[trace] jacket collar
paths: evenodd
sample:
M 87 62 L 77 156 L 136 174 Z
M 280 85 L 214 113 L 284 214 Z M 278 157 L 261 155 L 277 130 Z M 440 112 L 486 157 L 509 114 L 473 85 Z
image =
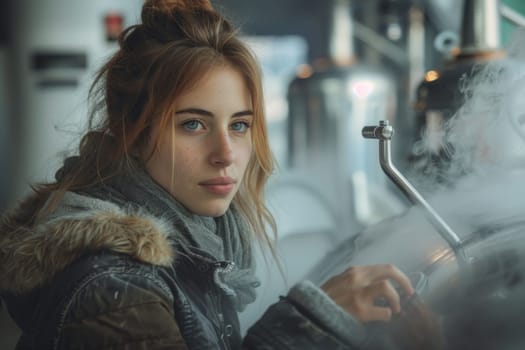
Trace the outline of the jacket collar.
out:
M 25 201 L 15 210 L 1 219 L 0 226 L 0 290 L 16 294 L 27 292 L 44 284 L 74 261 L 85 252 L 105 250 L 128 255 L 140 261 L 160 266 L 169 266 L 175 260 L 175 251 L 170 237 L 171 229 L 168 222 L 143 212 L 126 210 L 106 201 L 67 192 L 56 210 L 48 217 L 33 224 L 28 224 L 38 205 L 37 197 L 31 197 Z

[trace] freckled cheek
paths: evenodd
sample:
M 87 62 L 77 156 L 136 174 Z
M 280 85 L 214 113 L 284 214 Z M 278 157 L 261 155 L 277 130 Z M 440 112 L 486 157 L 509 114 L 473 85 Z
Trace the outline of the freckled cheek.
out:
M 239 159 L 241 159 L 241 163 L 244 169 L 242 170 L 245 170 L 247 166 L 252 155 L 252 147 L 251 142 L 242 146 L 239 151 Z
M 175 171 L 180 173 L 183 176 L 189 176 L 193 177 L 193 174 L 196 174 L 198 169 L 199 164 L 199 157 L 198 159 L 199 152 L 191 147 L 185 147 L 178 152 L 176 151 L 174 156 L 175 164 Z

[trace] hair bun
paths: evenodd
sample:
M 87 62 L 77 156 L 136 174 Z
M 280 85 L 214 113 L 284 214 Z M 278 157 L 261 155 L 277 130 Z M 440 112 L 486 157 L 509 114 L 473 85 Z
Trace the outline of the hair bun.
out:
M 149 8 L 160 11 L 168 13 L 175 11 L 202 10 L 207 10 L 212 11 L 213 7 L 210 0 L 146 0 L 143 8 Z
M 187 29 L 180 23 L 181 15 L 192 13 L 203 13 L 201 12 L 215 13 L 210 0 L 146 0 L 143 6 L 141 15 L 142 23 L 152 37 L 162 42 L 169 42 L 174 38 L 187 36 Z

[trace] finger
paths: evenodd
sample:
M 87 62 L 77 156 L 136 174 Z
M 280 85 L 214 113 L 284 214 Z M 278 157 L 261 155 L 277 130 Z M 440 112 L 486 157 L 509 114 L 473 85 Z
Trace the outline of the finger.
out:
M 394 281 L 398 283 L 400 287 L 404 290 L 405 294 L 408 296 L 412 295 L 414 292 L 414 288 L 410 279 L 405 274 L 400 271 L 400 275 L 395 278 L 393 278 Z
M 399 313 L 401 310 L 400 297 L 398 293 L 392 285 L 388 280 L 381 280 L 365 288 L 365 292 L 370 299 L 372 304 L 380 297 L 385 298 L 389 305 L 391 309 L 394 313 Z
M 372 305 L 371 306 L 367 308 L 366 312 L 361 315 L 360 320 L 360 321 L 364 322 L 379 321 L 390 321 L 390 320 L 392 316 L 392 310 L 388 307 L 383 307 Z
M 392 264 L 386 264 L 382 265 L 373 265 L 369 266 L 370 270 L 368 271 L 371 281 L 376 282 L 385 279 L 391 279 L 397 283 L 404 291 L 408 295 L 413 294 L 414 290 L 411 283 L 410 279 L 400 270 Z

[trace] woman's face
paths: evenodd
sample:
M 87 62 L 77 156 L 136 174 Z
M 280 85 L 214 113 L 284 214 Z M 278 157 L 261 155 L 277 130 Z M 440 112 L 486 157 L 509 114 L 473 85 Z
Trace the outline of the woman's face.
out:
M 253 120 L 251 97 L 241 74 L 230 66 L 225 65 L 214 68 L 201 79 L 194 87 L 176 99 L 176 112 L 169 127 L 159 132 L 158 125 L 153 127 L 153 135 L 160 135 L 160 145 L 146 164 L 146 169 L 156 182 L 168 191 L 182 204 L 193 213 L 206 216 L 219 216 L 225 213 L 241 184 L 252 152 L 251 127 Z M 151 153 L 156 141 L 152 137 L 145 154 Z

